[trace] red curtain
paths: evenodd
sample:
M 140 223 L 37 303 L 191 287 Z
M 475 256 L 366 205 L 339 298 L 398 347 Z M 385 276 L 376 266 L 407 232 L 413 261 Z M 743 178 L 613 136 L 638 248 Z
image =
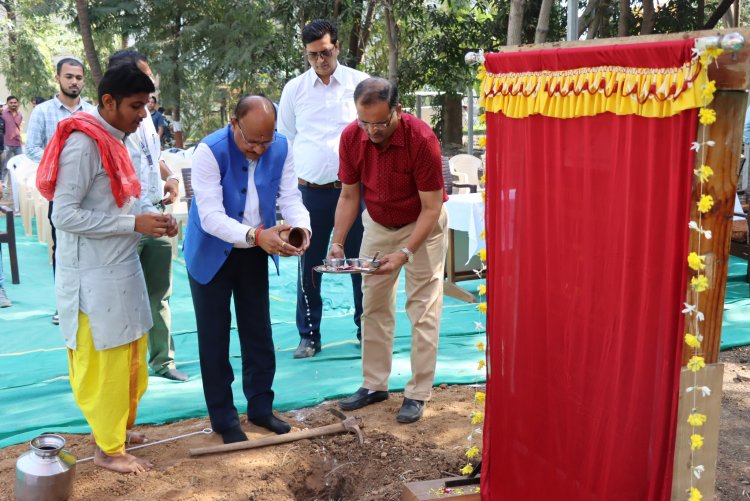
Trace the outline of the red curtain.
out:
M 683 320 L 681 310 L 685 295 L 689 210 L 694 155 L 689 147 L 696 134 L 697 109 L 668 118 L 604 115 L 563 120 L 536 115 L 523 119 L 510 119 L 500 114 L 487 114 L 488 373 L 481 491 L 484 500 L 669 500 L 671 489 Z M 629 61 L 639 67 L 680 66 L 692 42 L 662 50 L 653 49 L 656 44 L 609 47 L 577 51 L 540 52 L 488 56 L 487 72 L 578 68 Z M 683 59 L 675 65 L 665 59 L 665 55 Z

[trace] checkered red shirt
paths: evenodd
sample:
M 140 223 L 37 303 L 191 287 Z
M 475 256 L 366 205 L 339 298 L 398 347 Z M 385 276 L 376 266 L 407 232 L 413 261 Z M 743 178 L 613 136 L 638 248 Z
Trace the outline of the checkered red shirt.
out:
M 374 221 L 382 225 L 392 227 L 405 225 L 416 221 L 422 209 L 418 191 L 428 192 L 442 190 L 444 202 L 448 198 L 445 193 L 440 145 L 431 128 L 424 121 L 403 112 L 398 126 L 393 133 L 385 150 L 380 150 L 370 141 L 366 132 L 359 127 L 356 121 L 347 126 L 342 133 L 339 150 L 340 159 L 339 178 L 344 184 L 362 183 L 365 206 Z

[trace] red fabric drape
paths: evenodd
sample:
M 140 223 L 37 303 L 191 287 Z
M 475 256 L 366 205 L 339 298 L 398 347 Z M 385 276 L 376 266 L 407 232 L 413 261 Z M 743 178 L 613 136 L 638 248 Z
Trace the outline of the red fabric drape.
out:
M 689 148 L 696 134 L 697 109 L 668 118 L 657 119 L 607 114 L 566 120 L 539 116 L 516 120 L 488 113 L 487 178 L 488 309 L 488 375 L 482 474 L 482 498 L 496 500 L 669 500 L 671 489 L 683 318 L 680 312 L 685 295 L 689 210 L 694 155 Z M 636 56 L 640 67 L 656 66 L 660 51 L 648 50 Z M 488 59 L 487 71 L 498 71 Z

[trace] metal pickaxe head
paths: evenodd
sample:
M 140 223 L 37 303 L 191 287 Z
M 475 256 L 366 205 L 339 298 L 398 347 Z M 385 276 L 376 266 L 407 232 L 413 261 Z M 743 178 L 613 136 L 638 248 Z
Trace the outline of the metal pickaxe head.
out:
M 347 431 L 352 431 L 356 433 L 358 437 L 360 445 L 364 444 L 363 434 L 361 430 L 363 426 L 363 419 L 358 416 L 347 416 L 343 413 L 337 409 L 333 408 L 327 409 L 334 415 L 342 419 L 342 423 Z

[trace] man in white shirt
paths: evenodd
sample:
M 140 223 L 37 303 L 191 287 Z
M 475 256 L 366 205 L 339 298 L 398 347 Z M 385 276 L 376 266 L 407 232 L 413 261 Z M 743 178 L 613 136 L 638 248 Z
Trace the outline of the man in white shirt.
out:
M 192 162 L 192 184 L 194 195 L 190 210 L 183 249 L 196 317 L 201 371 L 205 398 L 213 430 L 222 435 L 223 442 L 230 443 L 246 440 L 233 399 L 231 386 L 234 379 L 234 373 L 229 357 L 231 318 L 230 303 L 234 297 L 236 322 L 242 357 L 242 388 L 247 401 L 247 415 L 250 422 L 279 434 L 288 433 L 290 426 L 272 414 L 275 353 L 271 327 L 268 270 L 268 256 L 272 256 L 278 270 L 278 256 L 300 256 L 309 246 L 310 226 L 309 215 L 302 202 L 295 175 L 292 151 L 283 135 L 275 133 L 275 111 L 272 102 L 264 96 L 243 96 L 237 104 L 230 124 L 204 138 L 195 150 Z M 280 236 L 293 227 L 304 228 L 302 245 L 295 247 Z M 276 224 L 276 202 L 287 225 Z
M 176 369 L 174 344 L 171 334 L 171 312 L 169 302 L 172 290 L 172 246 L 171 239 L 165 236 L 155 238 L 148 235 L 143 235 L 138 246 L 138 253 L 145 277 L 153 321 L 153 326 L 148 335 L 149 366 L 155 375 L 176 381 L 186 381 L 189 375 Z M 150 119 L 141 121 L 136 132 L 128 136 L 126 144 L 137 171 L 142 188 L 142 198 L 163 213 L 165 205 L 172 204 L 178 195 L 178 179 L 160 158 L 161 152 L 160 140 Z M 108 67 L 125 63 L 135 64 L 153 81 L 153 74 L 144 55 L 132 49 L 125 49 L 116 52 L 110 57 Z
M 336 27 L 328 20 L 315 20 L 302 29 L 302 39 L 311 68 L 285 85 L 280 100 L 278 130 L 287 137 L 294 151 L 296 173 L 303 201 L 310 214 L 313 236 L 309 248 L 302 258 L 298 279 L 297 309 L 296 320 L 301 339 L 293 358 L 310 358 L 321 350 L 320 328 L 322 313 L 321 284 L 324 276 L 313 277 L 312 267 L 319 265 L 326 256 L 334 222 L 334 216 L 342 186 L 338 179 L 339 155 L 339 139 L 344 128 L 357 117 L 352 94 L 358 83 L 367 78 L 367 74 L 338 64 L 339 45 Z M 363 229 L 359 215 L 343 245 L 347 256 L 355 257 L 359 255 Z M 357 337 L 361 338 L 360 319 L 362 311 L 361 275 L 351 274 L 355 310 L 354 319 L 357 330 Z

